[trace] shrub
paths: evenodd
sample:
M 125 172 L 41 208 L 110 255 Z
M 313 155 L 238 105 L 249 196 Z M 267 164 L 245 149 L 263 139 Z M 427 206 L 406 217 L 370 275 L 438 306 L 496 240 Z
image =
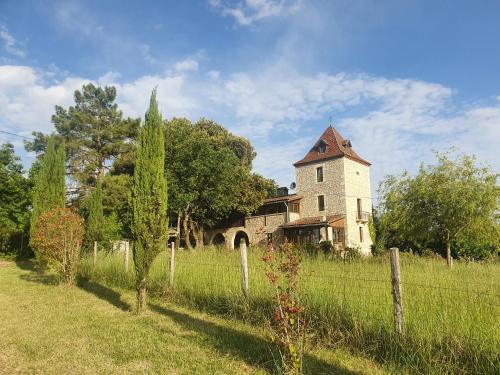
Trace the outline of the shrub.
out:
M 71 210 L 67 208 L 55 208 L 40 215 L 36 222 L 36 225 L 32 235 L 31 241 L 44 258 L 49 262 L 64 279 L 67 284 L 73 284 L 75 275 L 77 263 L 79 259 L 84 233 L 84 222 L 82 218 Z
M 281 369 L 283 373 L 290 374 L 298 374 L 302 373 L 305 333 L 305 321 L 303 313 L 303 309 L 300 303 L 299 294 L 298 275 L 301 261 L 298 249 L 286 242 L 275 251 L 271 243 L 264 254 L 263 259 L 267 266 L 266 276 L 274 289 L 274 296 L 273 300 L 275 309 L 274 313 L 274 317 L 271 323 L 272 339 L 276 344 L 280 354 L 281 360 Z
M 349 246 L 345 248 L 344 253 L 344 260 L 350 261 L 351 260 L 361 257 L 360 247 L 349 247 Z
M 319 243 L 319 248 L 322 253 L 328 256 L 332 254 L 334 250 L 334 245 L 329 241 L 324 241 Z

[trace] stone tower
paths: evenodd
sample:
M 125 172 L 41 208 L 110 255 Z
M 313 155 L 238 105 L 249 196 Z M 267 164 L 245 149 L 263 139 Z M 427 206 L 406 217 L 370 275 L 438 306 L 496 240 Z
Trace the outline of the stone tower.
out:
M 368 220 L 372 210 L 370 179 L 370 163 L 360 157 L 353 149 L 350 141 L 343 138 L 333 127 L 329 126 L 309 151 L 304 158 L 294 164 L 296 176 L 296 191 L 302 198 L 300 205 L 300 218 L 320 218 L 319 220 L 328 221 L 328 217 L 345 217 L 345 245 L 352 247 L 359 247 L 362 253 L 369 255 L 372 243 L 369 233 Z

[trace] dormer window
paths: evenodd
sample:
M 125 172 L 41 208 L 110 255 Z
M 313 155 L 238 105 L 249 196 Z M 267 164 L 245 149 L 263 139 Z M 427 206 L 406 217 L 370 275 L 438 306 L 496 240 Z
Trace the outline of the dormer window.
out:
M 324 142 L 320 142 L 320 144 L 318 146 L 318 152 L 321 153 L 325 153 L 326 151 L 326 144 Z

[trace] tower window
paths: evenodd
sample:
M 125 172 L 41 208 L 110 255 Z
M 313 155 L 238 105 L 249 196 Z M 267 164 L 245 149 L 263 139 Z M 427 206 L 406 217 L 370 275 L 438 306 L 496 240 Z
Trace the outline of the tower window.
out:
M 363 242 L 364 241 L 363 234 L 363 227 L 359 227 L 359 238 L 360 242 Z
M 362 217 L 362 200 L 358 198 L 357 201 L 357 213 L 358 219 L 361 219 Z
M 320 211 L 324 211 L 325 209 L 324 195 L 319 195 L 318 198 L 318 210 Z
M 318 182 L 323 182 L 323 167 L 318 167 L 316 170 L 317 183 Z
M 325 153 L 326 151 L 326 144 L 323 142 L 321 142 L 318 146 L 318 152 L 321 153 Z

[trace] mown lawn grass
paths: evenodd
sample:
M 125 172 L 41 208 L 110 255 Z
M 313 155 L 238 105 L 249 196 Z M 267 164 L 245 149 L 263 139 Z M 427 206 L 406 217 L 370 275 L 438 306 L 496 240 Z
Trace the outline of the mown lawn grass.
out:
M 232 319 L 223 319 L 176 306 L 158 299 L 150 299 L 149 310 L 143 317 L 131 313 L 135 297 L 133 291 L 109 286 L 95 280 L 80 279 L 78 285 L 73 287 L 58 284 L 55 275 L 39 276 L 32 271 L 32 262 L 19 263 L 0 261 L 0 373 L 95 374 L 157 373 L 168 374 L 258 374 L 273 373 L 274 367 L 271 345 L 263 330 Z M 387 372 L 370 360 L 339 350 L 311 349 L 306 358 L 306 374 L 383 374 Z
M 304 258 L 302 266 L 302 292 L 315 342 L 332 347 L 346 347 L 373 357 L 398 371 L 433 373 L 499 373 L 500 334 L 499 320 L 500 312 L 500 265 L 496 263 L 456 263 L 453 269 L 449 270 L 443 260 L 421 258 L 403 254 L 401 265 L 406 332 L 405 338 L 398 338 L 393 331 L 389 260 L 383 257 L 349 262 L 334 261 L 323 258 Z M 149 289 L 153 294 L 189 307 L 225 316 L 235 317 L 262 326 L 271 314 L 270 302 L 272 291 L 265 278 L 260 249 L 250 249 L 249 254 L 250 282 L 250 300 L 244 301 L 240 285 L 241 274 L 239 252 L 210 248 L 202 251 L 177 251 L 174 289 L 168 287 L 169 270 L 167 253 L 160 254 L 155 262 L 151 273 Z M 132 289 L 134 283 L 133 264 L 128 273 L 124 273 L 123 254 L 101 255 L 95 268 L 87 258 L 81 266 L 81 275 L 110 284 Z

